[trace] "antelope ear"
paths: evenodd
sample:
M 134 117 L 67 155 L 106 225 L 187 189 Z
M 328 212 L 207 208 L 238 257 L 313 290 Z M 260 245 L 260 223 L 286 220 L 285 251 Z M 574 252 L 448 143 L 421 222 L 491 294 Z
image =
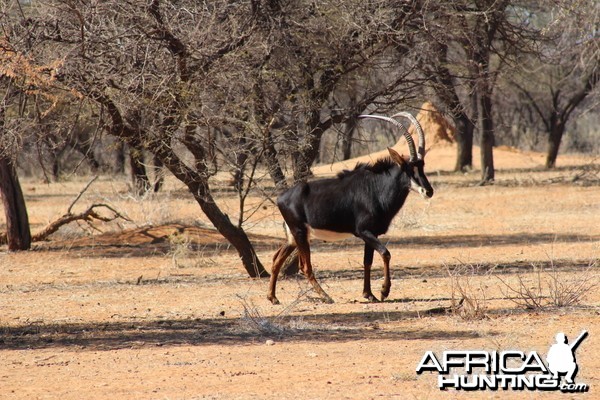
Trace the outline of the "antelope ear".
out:
M 393 161 L 400 165 L 403 165 L 407 163 L 407 161 L 397 152 L 392 148 L 388 147 L 388 151 Z

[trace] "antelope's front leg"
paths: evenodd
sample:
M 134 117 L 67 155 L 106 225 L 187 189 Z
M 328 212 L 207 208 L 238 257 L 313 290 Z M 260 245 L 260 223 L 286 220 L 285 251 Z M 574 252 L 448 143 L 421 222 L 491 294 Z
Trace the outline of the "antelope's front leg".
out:
M 369 244 L 365 243 L 364 252 L 364 263 L 363 261 L 364 269 L 364 274 L 363 297 L 370 302 L 380 302 L 372 293 L 371 288 L 370 275 L 373 261 L 374 249 Z
M 391 285 L 390 273 L 389 264 L 391 256 L 387 248 L 380 242 L 378 238 L 369 231 L 364 229 L 359 235 L 365 242 L 366 246 L 370 246 L 371 248 L 376 250 L 381 255 L 384 265 L 384 280 L 381 293 L 382 297 L 381 299 L 382 301 L 389 296 Z M 367 256 L 365 247 L 365 249 L 365 259 Z M 365 267 L 365 276 L 367 271 Z M 369 291 L 370 289 L 370 282 L 369 284 Z M 372 262 L 372 255 L 371 260 Z

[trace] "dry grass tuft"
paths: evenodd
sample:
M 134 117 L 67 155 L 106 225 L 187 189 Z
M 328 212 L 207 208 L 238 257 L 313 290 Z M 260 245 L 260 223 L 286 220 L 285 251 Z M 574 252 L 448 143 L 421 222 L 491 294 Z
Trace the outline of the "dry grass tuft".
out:
M 483 271 L 483 266 L 479 265 L 462 264 L 451 269 L 447 266 L 447 272 L 451 282 L 451 309 L 453 314 L 457 315 L 466 320 L 473 320 L 482 319 L 487 316 L 488 304 L 488 299 L 486 294 L 487 288 L 484 282 L 488 280 L 485 277 L 489 275 L 492 270 Z
M 252 333 L 257 333 L 262 335 L 283 337 L 287 335 L 292 336 L 302 332 L 317 331 L 321 332 L 326 331 L 345 331 L 355 329 L 335 324 L 320 324 L 307 321 L 303 316 L 291 317 L 292 313 L 300 303 L 312 301 L 308 294 L 313 290 L 309 289 L 304 291 L 299 292 L 297 298 L 277 314 L 272 316 L 267 316 L 251 301 L 242 296 L 237 296 L 241 303 L 243 308 L 241 320 L 241 324 L 244 329 Z

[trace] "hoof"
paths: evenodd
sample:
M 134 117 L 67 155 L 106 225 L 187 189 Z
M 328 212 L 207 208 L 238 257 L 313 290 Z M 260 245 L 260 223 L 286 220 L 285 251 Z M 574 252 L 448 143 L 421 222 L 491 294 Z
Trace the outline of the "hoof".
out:
M 322 302 L 328 304 L 333 304 L 334 302 L 334 301 L 330 296 L 326 295 L 321 297 Z
M 371 293 L 363 293 L 363 296 L 368 302 L 375 303 L 381 302 Z
M 268 300 L 270 300 L 273 305 L 279 305 L 280 303 L 278 299 L 274 296 L 269 295 L 267 296 Z
M 388 298 L 390 291 L 390 287 L 384 288 L 386 287 L 383 287 L 381 293 L 381 301 L 383 301 L 387 298 Z

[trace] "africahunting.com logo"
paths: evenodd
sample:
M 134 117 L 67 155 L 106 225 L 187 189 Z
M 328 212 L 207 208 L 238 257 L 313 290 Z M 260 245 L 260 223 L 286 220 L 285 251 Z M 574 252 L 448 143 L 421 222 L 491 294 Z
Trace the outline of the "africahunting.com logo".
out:
M 570 344 L 563 332 L 556 334 L 556 343 L 550 347 L 545 362 L 534 350 L 528 353 L 512 350 L 499 352 L 495 351 L 444 351 L 441 357 L 436 356 L 433 351 L 427 351 L 416 368 L 417 375 L 427 371 L 433 372 L 438 371 L 438 387 L 442 390 L 453 388 L 457 390 L 533 390 L 554 391 L 559 390 L 566 393 L 581 392 L 586 392 L 590 389 L 586 383 L 575 383 L 575 377 L 578 371 L 578 367 L 575 356 L 576 349 L 588 335 L 588 331 L 584 331 Z

